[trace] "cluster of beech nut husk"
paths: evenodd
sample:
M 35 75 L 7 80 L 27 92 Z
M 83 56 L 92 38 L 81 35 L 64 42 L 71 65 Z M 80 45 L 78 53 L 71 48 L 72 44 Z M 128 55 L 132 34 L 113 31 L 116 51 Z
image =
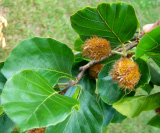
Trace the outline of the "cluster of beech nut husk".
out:
M 90 67 L 89 70 L 89 75 L 96 79 L 98 78 L 98 75 L 104 65 L 102 64 L 98 64 L 100 63 L 96 64 Z
M 126 92 L 127 88 L 129 91 L 135 90 L 134 89 L 136 85 L 139 81 L 141 74 L 140 74 L 138 65 L 133 61 L 129 58 L 125 57 L 122 57 L 122 58 L 115 62 L 114 66 L 113 64 L 113 68 L 109 73 L 109 74 L 112 78 L 112 81 L 117 81 L 120 88 L 123 88 Z M 83 56 L 85 56 L 93 60 L 98 60 L 106 56 L 110 57 L 109 56 L 111 52 L 111 49 L 110 42 L 105 39 L 95 36 L 94 36 L 89 39 L 87 39 L 85 43 L 82 48 L 83 48 Z M 89 68 L 89 73 L 92 77 L 97 78 L 98 78 L 98 74 L 103 66 L 102 64 L 95 64 Z
M 92 37 L 91 38 L 86 40 L 85 44 L 83 46 L 83 52 L 82 50 L 83 56 L 85 56 L 93 60 L 98 60 L 104 57 L 105 56 L 109 56 L 110 52 L 111 54 L 111 49 L 110 42 L 105 39 L 101 38 L 101 37 L 94 36 Z M 97 63 L 99 64 L 96 64 L 90 67 L 89 70 L 89 75 L 96 79 L 97 77 L 98 79 L 98 74 L 103 66 L 105 65 L 101 64 Z
M 93 60 L 98 60 L 105 56 L 109 56 L 110 52 L 111 54 L 111 49 L 110 42 L 105 39 L 95 36 L 91 37 L 91 38 L 86 40 L 86 42 L 83 46 L 83 56 L 85 56 Z
M 123 58 L 122 58 L 115 62 L 114 66 L 113 64 L 113 68 L 110 72 L 110 76 L 112 76 L 112 81 L 117 81 L 119 85 L 119 87 L 120 87 L 126 90 L 127 89 L 131 91 L 133 90 L 135 86 L 139 81 L 141 75 L 140 74 L 138 65 L 133 61 L 132 60 L 125 57 Z

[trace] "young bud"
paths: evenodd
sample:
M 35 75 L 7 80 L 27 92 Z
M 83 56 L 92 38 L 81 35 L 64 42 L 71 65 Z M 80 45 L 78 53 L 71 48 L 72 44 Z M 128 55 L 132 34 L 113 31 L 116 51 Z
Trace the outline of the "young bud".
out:
M 125 92 L 128 88 L 129 91 L 132 91 L 137 83 L 138 83 L 141 75 L 140 74 L 138 65 L 133 61 L 130 59 L 126 58 L 122 58 L 116 62 L 115 63 L 112 70 L 111 70 L 109 75 L 112 76 L 112 80 L 118 82 L 119 86 L 120 87 L 124 89 L 125 89 Z
M 110 52 L 111 54 L 111 49 L 110 42 L 105 39 L 95 36 L 91 37 L 90 39 L 86 40 L 86 42 L 83 47 L 83 56 L 85 56 L 93 60 L 98 60 L 105 56 L 109 56 Z

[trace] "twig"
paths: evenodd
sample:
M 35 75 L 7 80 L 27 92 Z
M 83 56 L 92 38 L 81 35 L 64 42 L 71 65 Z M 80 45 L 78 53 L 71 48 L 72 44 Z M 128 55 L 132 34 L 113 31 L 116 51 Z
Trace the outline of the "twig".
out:
M 126 51 L 124 43 L 122 43 L 123 52 L 124 56 L 128 56 L 126 54 Z
M 123 56 L 124 54 L 121 52 L 117 52 L 119 51 L 112 50 L 112 53 L 118 54 Z
M 130 41 L 136 41 L 138 39 L 139 41 L 142 36 L 142 33 L 140 32 L 139 34 L 139 31 L 137 31 L 138 35 L 133 37 Z
M 79 68 L 80 73 L 77 75 L 79 76 L 77 76 L 75 81 L 73 80 L 69 83 L 67 87 L 61 92 L 64 92 L 65 93 L 70 87 L 78 83 L 81 79 L 85 71 L 89 68 L 95 64 L 99 63 L 105 60 L 111 56 L 115 54 L 115 53 L 116 52 L 112 53 L 108 56 L 106 56 L 102 58 L 99 60 L 93 60 L 88 63 L 85 65 Z M 133 48 L 134 46 L 135 48 L 138 44 L 138 42 L 135 42 L 125 47 L 126 51 L 127 51 Z M 120 48 L 115 51 L 119 52 L 122 52 L 123 50 L 123 48 Z

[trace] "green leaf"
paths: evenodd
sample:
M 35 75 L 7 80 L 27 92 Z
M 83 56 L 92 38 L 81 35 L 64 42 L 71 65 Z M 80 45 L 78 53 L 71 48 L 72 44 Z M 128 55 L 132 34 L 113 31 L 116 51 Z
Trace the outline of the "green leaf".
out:
M 157 27 L 151 31 L 145 34 L 141 39 L 136 49 L 136 59 L 140 57 L 145 54 L 147 55 L 151 55 L 155 53 L 160 53 L 160 36 L 159 38 L 160 34 L 160 26 Z
M 98 88 L 98 92 L 100 95 L 103 101 L 108 104 L 112 104 L 116 102 L 121 99 L 121 98 L 125 96 L 125 91 L 119 87 L 118 83 L 117 82 L 113 82 L 112 79 L 112 77 L 108 76 L 107 76 L 104 78 L 98 79 L 97 88 Z
M 5 83 L 4 83 L 0 81 L 0 96 L 1 94 L 1 93 Z M 0 99 L 0 101 L 1 101 L 1 100 Z
M 6 81 L 6 79 L 4 75 L 2 74 L 1 69 L 3 68 L 4 64 L 4 62 L 0 62 L 0 83 L 4 84 Z M 3 89 L 1 87 L 0 85 L 0 89 Z
M 160 93 L 154 93 L 156 94 L 142 96 L 138 96 L 123 98 L 119 101 L 117 103 L 113 104 L 113 106 L 117 111 L 126 116 L 130 118 L 133 118 L 139 115 L 141 112 L 146 111 L 152 110 L 158 107 L 160 107 Z
M 150 55 L 150 56 L 156 64 L 160 67 L 160 54 L 154 54 Z
M 144 56 L 141 56 L 141 60 L 142 59 L 147 62 L 150 57 L 146 55 L 142 55 Z
M 96 80 L 94 78 L 90 77 L 88 77 L 90 76 L 86 73 L 79 82 L 80 83 L 76 83 L 82 86 L 83 88 L 81 89 L 84 89 L 88 91 L 92 94 L 94 94 L 94 93 L 96 89 Z
M 149 95 L 150 93 L 154 87 L 153 83 L 151 82 L 150 81 L 147 85 L 146 83 L 144 87 L 140 87 L 147 92 Z
M 116 46 L 129 40 L 133 37 L 135 33 L 138 26 L 138 21 L 133 7 L 132 6 L 125 3 L 119 2 L 121 3 L 103 3 L 99 4 L 97 8 L 87 7 L 81 10 L 80 10 L 71 16 L 71 24 L 74 30 L 79 34 L 81 39 L 84 41 L 94 35 L 99 36 L 105 38 L 110 41 L 111 47 Z
M 82 78 L 77 84 L 82 86 L 82 89 L 84 89 L 88 91 L 92 94 L 94 94 L 94 93 L 96 89 L 96 80 L 90 76 L 89 75 L 88 71 L 86 71 L 83 76 Z M 83 61 L 82 61 L 74 65 L 73 66 L 72 71 L 72 75 L 76 77 L 78 75 L 79 71 L 79 67 L 84 65 L 89 62 Z
M 1 96 L 2 90 L 6 81 L 6 79 L 2 73 L 1 74 L 1 70 L 4 65 L 4 63 L 2 62 L 0 62 L 0 133 L 9 133 L 14 129 L 15 125 L 6 114 L 5 114 L 1 105 Z
M 100 104 L 103 112 L 104 120 L 104 126 L 106 126 L 110 123 L 119 123 L 123 121 L 123 120 L 127 117 L 121 114 L 112 107 L 112 105 L 109 105 L 105 103 L 101 100 L 100 99 Z
M 112 62 L 114 62 L 121 58 L 121 56 L 117 54 L 111 56 L 105 60 L 100 63 L 105 64 Z
M 110 57 L 103 62 L 102 63 L 106 65 L 101 69 L 101 70 L 98 76 L 98 78 L 103 78 L 107 76 L 108 76 L 108 75 L 110 71 L 113 67 L 113 64 L 122 56 L 118 55 L 114 55 Z
M 15 125 L 6 114 L 3 114 L 0 118 L 0 133 L 11 133 L 15 127 Z
M 160 128 L 160 115 L 157 115 L 153 117 L 148 123 L 148 125 L 155 127 Z
M 76 91 L 75 92 L 72 96 L 72 98 L 77 99 L 79 94 L 80 88 L 81 87 L 77 87 Z
M 127 117 L 121 114 L 112 107 L 112 105 L 109 105 L 105 103 L 101 100 L 100 99 L 100 104 L 103 112 L 104 120 L 104 126 L 107 126 L 110 122 L 113 123 L 119 123 L 123 121 L 123 120 Z M 135 95 L 135 91 L 133 91 L 127 95 L 124 96 L 126 97 L 134 96 Z
M 21 133 L 18 131 L 13 131 L 10 133 Z
M 73 86 L 69 88 L 64 95 L 69 97 L 73 97 L 76 92 L 77 94 L 78 87 L 74 86 Z M 79 94 L 79 91 L 78 92 Z
M 74 60 L 75 58 L 74 64 L 77 63 L 81 62 L 82 61 L 83 61 L 82 53 L 81 52 L 77 52 L 75 53 L 74 54 Z
M 83 56 L 81 52 L 76 52 L 75 54 L 74 52 L 75 60 L 74 62 L 86 61 L 90 62 L 91 60 L 91 59 L 84 57 Z
M 77 38 L 74 43 L 74 50 L 78 51 L 82 51 L 83 49 L 82 50 L 82 45 L 86 43 L 84 42 L 79 38 Z
M 3 113 L 3 109 L 1 105 L 0 108 L 0 117 Z
M 60 133 L 99 133 L 102 131 L 103 121 L 103 115 L 99 105 L 97 102 L 96 98 L 89 93 L 89 92 L 84 89 L 83 88 L 79 98 L 80 106 L 80 107 L 79 111 L 75 110 L 73 111 L 71 115 L 69 115 L 63 122 L 56 124 L 58 125 L 47 127 L 46 132 L 47 133 L 51 133 L 55 132 Z
M 0 115 L 3 114 L 3 109 L 1 105 L 1 96 L 2 90 L 6 81 L 6 79 L 2 73 L 1 74 L 1 70 L 4 65 L 4 63 L 2 62 L 0 62 Z
M 111 122 L 112 123 L 121 123 L 124 119 L 128 118 L 127 117 L 123 115 L 117 111 L 116 111 L 114 116 Z
M 134 91 L 132 91 L 128 94 L 124 96 L 126 97 L 131 97 L 135 95 L 136 91 L 135 89 Z
M 142 59 L 138 59 L 134 61 L 138 64 L 141 75 L 140 79 L 138 83 L 135 88 L 141 87 L 142 86 L 143 88 L 144 85 L 149 83 L 150 79 L 150 74 L 149 67 L 147 63 L 147 62 Z
M 151 78 L 151 82 L 155 85 L 160 86 L 160 73 L 159 73 L 150 65 L 149 64 Z
M 1 70 L 4 64 L 3 62 L 0 62 L 0 95 L 1 95 L 2 90 L 6 81 L 6 79 L 2 73 Z M 1 101 L 1 99 L 0 100 Z M 1 102 L 0 102 L 1 103 Z M 0 105 L 1 105 L 1 104 Z
M 111 106 L 113 105 L 109 105 L 105 103 L 101 100 L 100 99 L 100 104 L 103 112 L 104 120 L 104 126 L 106 126 L 111 122 L 114 117 L 116 110 Z
M 13 74 L 26 69 L 29 70 L 33 70 L 38 72 L 42 74 L 49 82 L 53 87 L 57 81 L 60 77 L 70 78 L 72 77 L 71 73 L 71 69 L 74 58 L 74 56 L 71 50 L 68 46 L 50 38 L 37 38 L 37 37 L 32 39 L 26 40 L 22 42 L 16 47 L 13 50 L 9 57 L 8 57 L 2 70 L 2 72 L 8 80 Z
M 112 60 L 111 62 L 106 63 L 106 64 L 102 69 L 98 76 L 98 80 L 97 85 L 98 92 L 100 95 L 103 101 L 108 104 L 112 104 L 116 102 L 122 98 L 125 94 L 125 91 L 120 88 L 117 82 L 113 82 L 112 79 L 112 77 L 110 76 L 106 76 L 108 75 L 110 70 L 111 70 L 113 65 L 116 60 Z
M 53 90 L 52 86 L 49 83 L 42 75 L 37 72 L 30 70 L 25 70 L 21 72 L 16 74 L 9 80 L 7 82 L 3 90 L 2 95 L 2 102 L 3 108 L 6 113 L 16 124 L 21 131 L 24 131 L 28 129 L 35 128 L 45 127 L 47 126 L 56 124 L 62 121 L 71 113 L 74 108 L 78 109 L 79 103 L 77 100 L 64 96 L 57 94 L 57 92 Z
M 126 117 L 127 119 L 127 117 L 123 115 L 113 108 L 112 105 L 109 105 L 105 103 L 101 100 L 100 99 L 100 104 L 103 112 L 104 118 L 104 125 L 107 126 L 110 122 L 113 123 L 121 123 Z M 132 91 L 132 92 L 125 96 L 126 97 L 134 96 L 135 95 L 135 91 Z
M 82 86 L 73 86 L 69 88 L 64 95 L 70 97 L 71 97 L 75 99 L 77 99 L 78 98 L 81 87 Z

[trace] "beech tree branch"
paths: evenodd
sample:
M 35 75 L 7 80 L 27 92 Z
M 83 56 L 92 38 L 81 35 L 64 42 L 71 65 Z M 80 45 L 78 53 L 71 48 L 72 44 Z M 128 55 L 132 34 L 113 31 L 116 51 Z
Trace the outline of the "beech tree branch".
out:
M 108 56 L 106 56 L 102 58 L 99 60 L 93 60 L 88 63 L 85 65 L 80 67 L 79 70 L 80 72 L 76 78 L 75 82 L 73 79 L 64 90 L 62 90 L 63 93 L 67 93 L 65 92 L 72 86 L 76 84 L 80 81 L 83 76 L 84 72 L 89 68 L 95 64 L 99 63 L 105 60 L 111 56 L 115 54 L 116 53 L 112 53 Z M 138 42 L 135 42 L 125 47 L 126 51 L 127 51 L 133 48 L 134 46 L 135 48 L 138 44 Z M 116 50 L 118 52 L 122 52 L 123 50 L 123 48 L 120 48 Z

